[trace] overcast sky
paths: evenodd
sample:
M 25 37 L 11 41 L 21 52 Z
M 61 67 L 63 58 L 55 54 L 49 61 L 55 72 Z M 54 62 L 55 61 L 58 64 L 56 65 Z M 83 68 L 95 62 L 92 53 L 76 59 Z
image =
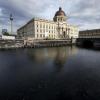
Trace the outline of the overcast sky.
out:
M 60 8 L 59 7 L 60 5 L 65 12 L 68 17 L 67 23 L 68 22 L 69 24 L 73 24 L 78 26 L 80 30 L 89 29 L 100 28 L 100 0 L 0 0 L 0 31 L 2 27 L 3 28 L 8 28 L 6 29 L 10 30 L 10 25 L 9 16 L 11 12 L 14 18 L 13 26 L 15 33 L 17 29 L 23 25 L 32 18 L 35 17 L 43 18 L 44 19 L 48 19 L 52 20 L 56 11 Z

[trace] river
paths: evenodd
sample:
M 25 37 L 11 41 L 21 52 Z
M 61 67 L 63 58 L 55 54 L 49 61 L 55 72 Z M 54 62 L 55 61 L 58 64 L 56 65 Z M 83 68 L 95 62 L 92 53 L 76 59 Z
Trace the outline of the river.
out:
M 0 51 L 0 100 L 100 100 L 100 51 L 99 51 L 88 49 L 79 48 L 74 46 L 71 47 L 69 46 L 65 47 L 60 47 L 46 48 L 30 49 L 26 49 L 8 50 Z

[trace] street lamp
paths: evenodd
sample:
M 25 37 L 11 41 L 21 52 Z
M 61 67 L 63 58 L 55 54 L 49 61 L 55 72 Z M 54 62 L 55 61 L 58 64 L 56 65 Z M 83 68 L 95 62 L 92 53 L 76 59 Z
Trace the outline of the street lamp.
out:
M 10 14 L 10 18 L 11 24 L 11 35 L 13 32 L 13 25 L 12 24 L 13 18 L 12 14 Z

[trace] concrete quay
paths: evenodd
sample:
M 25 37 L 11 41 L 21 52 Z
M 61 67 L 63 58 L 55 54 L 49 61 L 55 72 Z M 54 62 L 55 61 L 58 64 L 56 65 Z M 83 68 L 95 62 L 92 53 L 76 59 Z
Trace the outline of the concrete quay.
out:
M 72 45 L 73 44 L 71 40 L 72 39 L 69 39 L 65 40 L 40 40 L 26 41 L 24 43 L 24 47 L 27 48 L 37 48 L 46 47 L 50 47 L 63 46 Z
M 0 49 L 12 49 L 23 48 L 24 46 L 24 41 L 22 39 L 10 40 L 6 40 L 0 39 Z
M 30 40 L 32 41 L 20 39 L 12 40 L 5 40 L 1 39 L 0 42 L 0 49 L 11 49 L 26 48 L 34 48 L 49 47 L 56 47 L 63 46 L 72 45 L 76 43 L 73 43 L 71 39 L 61 40 Z

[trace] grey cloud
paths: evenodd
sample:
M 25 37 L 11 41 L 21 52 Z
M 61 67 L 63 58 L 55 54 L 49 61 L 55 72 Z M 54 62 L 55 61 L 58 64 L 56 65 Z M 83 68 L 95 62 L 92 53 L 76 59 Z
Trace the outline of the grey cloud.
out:
M 70 11 L 70 21 L 74 20 L 72 21 L 80 25 L 80 28 L 86 28 L 87 25 L 87 28 L 92 28 L 99 27 L 99 24 L 97 23 L 100 23 L 100 16 L 99 18 L 100 14 L 100 8 L 99 3 L 100 1 L 98 0 L 88 0 L 87 2 L 84 0 L 78 0 L 77 4 L 76 2 L 75 4 Z
M 48 7 L 48 2 L 45 0 L 45 2 L 43 3 L 41 3 L 41 0 L 35 1 L 37 0 L 27 0 L 29 1 L 23 0 L 5 0 L 7 1 L 3 0 L 1 1 L 0 2 L 0 7 L 2 10 L 2 15 L 1 17 L 3 25 L 4 23 L 5 25 L 7 21 L 8 22 L 9 17 L 10 13 L 12 13 L 15 20 L 14 20 L 16 24 L 15 25 L 19 27 L 21 26 L 24 21 L 28 21 L 30 19 L 35 16 L 40 16 L 39 14 L 44 12 Z M 52 3 L 51 1 L 50 5 Z
M 12 13 L 14 18 L 15 32 L 16 30 L 16 29 L 20 27 L 20 26 L 24 24 L 33 17 L 37 16 L 38 17 L 43 17 L 48 19 L 48 16 L 50 16 L 50 18 L 53 18 L 55 12 L 58 8 L 60 4 L 59 4 L 61 1 L 62 3 L 62 0 L 59 1 L 59 3 L 57 1 L 58 0 L 42 0 L 44 1 L 38 0 L 0 0 L 0 14 L 2 21 L 3 24 L 5 24 L 5 26 L 9 25 L 9 17 L 10 13 Z M 98 27 L 99 26 L 98 23 L 100 23 L 100 11 L 99 0 L 88 0 L 87 2 L 84 0 L 73 0 L 67 1 L 69 0 L 63 0 L 63 2 L 63 4 L 61 4 L 62 8 L 64 8 L 65 11 L 69 17 L 68 22 L 80 26 L 80 29 L 88 27 L 88 28 L 92 27 L 93 29 L 93 25 L 95 25 L 94 27 Z

